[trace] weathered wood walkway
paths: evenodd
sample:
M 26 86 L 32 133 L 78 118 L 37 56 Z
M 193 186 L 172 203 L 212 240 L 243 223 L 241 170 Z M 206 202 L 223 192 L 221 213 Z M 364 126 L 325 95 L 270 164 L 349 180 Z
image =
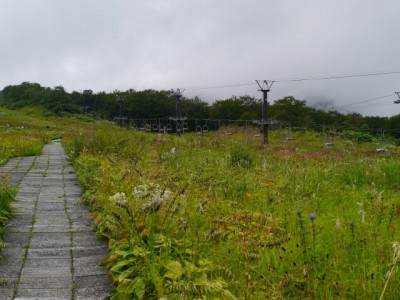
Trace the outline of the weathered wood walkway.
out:
M 0 177 L 8 176 L 10 185 L 19 185 L 18 191 L 14 205 L 16 213 L 7 225 L 5 240 L 8 246 L 2 251 L 4 259 L 0 261 L 0 299 L 103 299 L 111 292 L 111 284 L 107 274 L 107 270 L 98 266 L 108 251 L 105 243 L 96 239 L 92 227 L 90 216 L 87 210 L 81 203 L 81 191 L 78 185 L 76 177 L 62 146 L 58 144 L 44 146 L 42 155 L 37 157 L 14 158 L 5 166 L 0 169 Z

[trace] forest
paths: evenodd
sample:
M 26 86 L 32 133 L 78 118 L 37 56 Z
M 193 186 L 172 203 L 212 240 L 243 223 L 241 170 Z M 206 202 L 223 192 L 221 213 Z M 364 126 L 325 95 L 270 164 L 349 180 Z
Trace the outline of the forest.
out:
M 45 109 L 47 114 L 65 115 L 72 114 L 86 114 L 95 118 L 111 120 L 120 115 L 129 119 L 165 119 L 176 116 L 176 100 L 172 90 L 148 90 L 138 91 L 131 89 L 125 91 L 101 92 L 96 93 L 89 89 L 88 90 L 68 92 L 61 85 L 53 88 L 42 86 L 38 83 L 24 82 L 18 85 L 8 85 L 0 93 L 0 106 L 12 109 L 18 109 L 28 106 L 41 106 Z M 335 110 L 327 111 L 310 106 L 305 99 L 297 99 L 292 96 L 286 96 L 269 104 L 269 114 L 268 119 L 289 123 L 293 126 L 299 126 L 313 128 L 326 125 L 333 126 L 337 129 L 358 130 L 365 130 L 377 133 L 383 130 L 392 135 L 398 137 L 397 129 L 400 128 L 400 114 L 390 117 L 364 116 L 358 113 L 352 113 L 344 114 Z M 182 117 L 201 120 L 261 120 L 262 100 L 245 95 L 240 96 L 233 96 L 227 99 L 218 99 L 210 104 L 197 97 L 193 98 L 181 97 L 181 103 Z

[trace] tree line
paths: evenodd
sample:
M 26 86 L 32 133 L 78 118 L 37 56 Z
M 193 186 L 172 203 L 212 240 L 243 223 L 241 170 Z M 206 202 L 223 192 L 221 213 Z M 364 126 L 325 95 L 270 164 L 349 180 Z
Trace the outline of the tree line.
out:
M 67 92 L 61 85 L 53 88 L 44 87 L 37 83 L 24 82 L 18 85 L 8 85 L 0 93 L 0 105 L 13 109 L 19 109 L 26 106 L 41 106 L 51 113 L 58 114 L 87 114 L 92 116 L 111 120 L 115 117 L 121 115 L 130 119 L 149 119 L 166 118 L 175 116 L 176 101 L 172 91 L 168 90 L 149 90 L 138 91 L 131 89 L 126 91 L 100 92 L 96 93 L 90 90 Z M 363 116 L 358 113 L 343 114 L 337 111 L 327 111 L 309 106 L 306 101 L 297 99 L 292 96 L 287 96 L 269 104 L 269 119 L 289 122 L 293 125 L 300 126 L 331 125 L 339 128 L 384 129 L 400 129 L 400 114 L 392 117 Z M 191 98 L 181 97 L 181 108 L 182 116 L 192 119 L 219 119 L 242 120 L 261 120 L 262 100 L 245 95 L 243 96 L 233 96 L 227 99 L 220 99 L 210 104 L 197 97 Z

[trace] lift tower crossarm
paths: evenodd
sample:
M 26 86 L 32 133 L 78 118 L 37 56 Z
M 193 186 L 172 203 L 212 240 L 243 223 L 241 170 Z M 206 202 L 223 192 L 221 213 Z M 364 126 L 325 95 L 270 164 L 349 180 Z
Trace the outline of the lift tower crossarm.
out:
M 396 104 L 400 104 L 400 92 L 395 92 L 398 97 L 398 99 L 393 102 Z

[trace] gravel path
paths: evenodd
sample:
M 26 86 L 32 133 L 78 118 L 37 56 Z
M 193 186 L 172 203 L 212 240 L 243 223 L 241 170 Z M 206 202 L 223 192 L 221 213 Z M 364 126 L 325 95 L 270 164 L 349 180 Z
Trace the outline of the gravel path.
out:
M 14 158 L 5 166 L 0 169 L 0 177 L 8 176 L 11 185 L 19 185 L 18 191 L 14 205 L 16 213 L 7 225 L 5 240 L 8 246 L 2 251 L 4 259 L 0 261 L 0 299 L 103 299 L 111 292 L 111 283 L 107 275 L 107 270 L 99 265 L 102 259 L 107 253 L 107 248 L 105 242 L 96 239 L 89 213 L 81 203 L 81 191 L 78 185 L 75 173 L 61 145 L 57 144 L 51 144 L 44 147 L 42 155 L 37 157 Z

